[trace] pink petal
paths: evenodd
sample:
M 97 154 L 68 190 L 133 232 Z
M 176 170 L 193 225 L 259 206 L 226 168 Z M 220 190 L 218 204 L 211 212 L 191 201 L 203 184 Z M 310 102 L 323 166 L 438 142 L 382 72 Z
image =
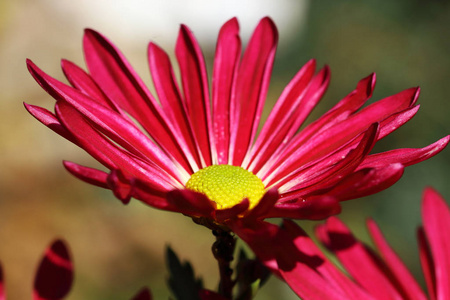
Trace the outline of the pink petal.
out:
M 280 151 L 277 158 L 270 161 L 262 170 L 265 174 L 272 173 L 272 166 L 278 166 L 279 162 L 286 160 L 288 157 L 292 156 L 294 152 L 314 135 L 325 130 L 335 124 L 344 120 L 353 112 L 357 110 L 371 97 L 375 82 L 376 79 L 375 74 L 373 74 L 361 80 L 357 85 L 356 89 L 350 93 L 347 97 L 340 101 L 324 115 L 314 122 L 309 125 L 304 129 L 289 142 L 289 144 Z
M 142 158 L 151 160 L 157 164 L 181 182 L 185 181 L 180 173 L 181 168 L 176 168 L 171 160 L 144 134 L 134 124 L 123 118 L 117 113 L 97 103 L 90 98 L 76 90 L 58 81 L 44 73 L 29 60 L 28 66 L 31 73 L 36 80 L 48 90 L 53 91 L 54 97 L 68 102 L 82 114 L 105 132 L 111 138 L 125 148 Z
M 301 190 L 305 195 L 309 191 L 323 189 L 331 186 L 355 170 L 371 150 L 375 143 L 378 132 L 378 124 L 373 124 L 363 135 L 360 142 L 356 148 L 352 150 L 341 160 L 335 163 L 330 166 L 327 158 L 320 162 L 292 176 L 294 178 L 286 178 L 281 182 L 277 184 L 283 196 L 289 199 L 289 194 L 293 193 L 297 195 Z
M 403 174 L 404 168 L 402 164 L 397 163 L 378 168 L 369 168 L 361 169 L 353 173 L 346 177 L 331 189 L 326 192 L 327 195 L 333 196 L 341 201 L 359 198 L 379 192 L 389 187 L 399 180 Z
M 426 296 L 414 278 L 404 264 L 386 241 L 381 231 L 375 222 L 370 219 L 367 224 L 370 234 L 379 252 L 390 271 L 394 276 L 392 282 L 397 284 L 397 288 L 403 295 L 404 299 L 416 299 L 427 300 Z
M 431 300 L 436 300 L 436 275 L 434 272 L 435 267 L 429 245 L 428 244 L 423 227 L 419 227 L 417 231 L 417 237 L 419 248 L 419 256 L 421 263 L 422 269 L 424 276 L 429 295 Z
M 60 123 L 56 116 L 51 112 L 44 108 L 24 103 L 25 107 L 30 114 L 43 124 L 61 136 L 74 143 L 77 144 L 75 139 L 71 133 L 65 128 Z
M 107 179 L 108 173 L 95 169 L 87 167 L 71 162 L 67 161 L 63 161 L 64 167 L 73 175 L 79 179 L 88 183 L 104 188 L 108 188 Z
M 168 55 L 163 50 L 151 42 L 148 47 L 148 56 L 150 69 L 155 88 L 156 90 L 162 107 L 173 124 L 174 128 L 179 132 L 179 140 L 183 139 L 183 150 L 185 153 L 194 172 L 198 170 L 201 165 L 198 146 L 193 132 L 191 123 L 187 114 L 187 109 L 185 104 L 182 99 Z
M 450 221 L 450 210 L 444 199 L 434 190 L 430 188 L 427 188 L 424 193 L 422 207 L 422 216 L 424 229 L 430 248 L 434 264 L 434 270 L 436 281 L 436 295 L 438 300 L 450 299 L 450 241 L 449 237 Z
M 143 82 L 132 68 L 120 51 L 109 41 L 102 35 L 92 30 L 86 29 L 83 42 L 86 63 L 92 77 L 106 95 L 112 101 L 118 106 L 126 111 L 136 120 L 141 124 L 152 137 L 166 152 L 171 154 L 186 170 L 189 170 L 189 164 L 184 154 L 182 145 L 177 144 L 179 139 L 175 136 L 176 131 L 168 120 L 159 104 L 152 96 Z
M 62 60 L 61 65 L 64 73 L 71 85 L 86 95 L 97 101 L 101 104 L 115 110 L 115 111 L 120 112 L 120 110 L 114 102 L 110 101 L 103 92 L 98 86 L 92 78 L 83 70 L 79 67 L 73 63 L 67 60 Z
M 256 134 L 269 84 L 278 38 L 278 34 L 275 25 L 271 19 L 267 17 L 261 20 L 254 32 L 249 42 L 240 65 L 236 83 L 235 96 L 232 100 L 231 122 L 230 151 L 230 155 L 232 158 L 232 165 L 241 165 L 242 162 Z
M 223 25 L 219 33 L 214 61 L 212 90 L 213 116 L 214 139 L 216 144 L 217 158 L 217 164 L 228 164 L 228 157 L 230 133 L 230 103 L 232 96 L 232 91 L 236 78 L 241 49 L 241 42 L 239 36 L 239 26 L 236 18 L 233 18 Z
M 203 161 L 202 168 L 212 164 L 212 154 L 215 153 L 215 149 L 212 149 L 213 143 L 211 142 L 213 138 L 211 131 L 212 129 L 211 123 L 209 91 L 206 68 L 202 52 L 192 33 L 186 26 L 182 25 L 180 29 L 175 51 L 178 62 L 180 67 L 182 84 L 187 108 L 195 135 L 197 141 L 200 148 Z
M 321 241 L 329 250 L 334 252 L 344 267 L 355 280 L 365 289 L 377 299 L 401 299 L 401 297 L 388 279 L 388 277 L 384 272 L 384 267 L 379 259 L 366 246 L 356 239 L 353 236 L 346 226 L 338 218 L 330 217 L 325 224 L 317 228 L 316 234 Z
M 68 104 L 64 102 L 59 102 L 55 105 L 58 116 L 66 127 L 70 129 L 72 134 L 76 137 L 80 146 L 96 159 L 110 169 L 120 169 L 125 172 L 129 172 L 130 176 L 140 178 L 144 180 L 150 181 L 161 190 L 166 190 L 172 186 L 175 187 L 174 182 L 170 180 L 169 176 L 154 166 L 142 163 L 137 157 L 120 149 L 99 133 L 90 125 L 86 121 L 77 111 Z
M 450 140 L 450 136 L 447 136 L 423 148 L 413 148 L 397 149 L 377 154 L 369 155 L 360 166 L 359 169 L 370 167 L 373 168 L 377 168 L 385 166 L 391 164 L 396 163 L 400 163 L 405 166 L 409 166 L 420 162 L 430 158 L 437 154 L 441 151 L 446 147 Z
M 297 74 L 290 84 L 286 87 L 268 118 L 251 152 L 252 159 L 250 168 L 255 174 L 270 157 L 292 139 L 306 118 L 321 98 L 327 87 L 329 82 L 329 72 L 328 68 L 324 68 L 316 76 L 312 77 L 315 69 L 315 61 L 311 59 Z
M 64 242 L 60 240 L 56 240 L 47 250 L 43 259 L 40 264 L 35 277 L 34 286 L 33 299 L 38 300 L 51 300 L 64 298 L 70 290 L 73 280 L 73 267 L 67 247 Z
M 327 152 L 337 149 L 360 133 L 366 130 L 372 123 L 381 121 L 398 112 L 402 111 L 407 108 L 415 102 L 418 96 L 418 89 L 410 89 L 378 101 L 370 105 L 359 112 L 354 114 L 345 120 L 312 137 L 288 159 L 281 164 L 273 173 L 286 174 L 315 159 L 325 156 Z

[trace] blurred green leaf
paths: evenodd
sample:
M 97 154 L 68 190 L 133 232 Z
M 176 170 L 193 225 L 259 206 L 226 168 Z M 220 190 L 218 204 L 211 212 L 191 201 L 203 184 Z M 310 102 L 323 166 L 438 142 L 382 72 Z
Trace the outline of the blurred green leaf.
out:
M 195 278 L 194 272 L 192 267 L 189 262 L 181 262 L 178 257 L 172 249 L 167 245 L 166 254 L 166 261 L 170 274 L 169 272 L 168 284 L 173 294 L 177 300 L 200 300 L 199 291 L 203 288 L 203 284 L 201 278 Z
M 243 300 L 252 299 L 260 288 L 261 288 L 271 275 L 270 271 L 258 260 L 254 259 L 249 259 L 244 251 L 241 249 L 239 253 L 238 263 L 236 268 L 237 270 L 236 282 L 238 289 L 236 300 Z

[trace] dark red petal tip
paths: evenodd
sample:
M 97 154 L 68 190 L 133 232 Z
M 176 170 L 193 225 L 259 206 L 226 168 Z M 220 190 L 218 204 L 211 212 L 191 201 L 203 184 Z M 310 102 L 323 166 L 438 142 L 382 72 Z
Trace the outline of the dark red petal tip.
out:
M 150 290 L 148 288 L 144 288 L 140 290 L 131 300 L 152 300 L 152 296 Z
M 73 280 L 73 267 L 67 246 L 62 240 L 57 240 L 46 250 L 44 258 L 39 266 L 34 283 L 34 299 L 51 300 L 64 298 L 70 290 Z

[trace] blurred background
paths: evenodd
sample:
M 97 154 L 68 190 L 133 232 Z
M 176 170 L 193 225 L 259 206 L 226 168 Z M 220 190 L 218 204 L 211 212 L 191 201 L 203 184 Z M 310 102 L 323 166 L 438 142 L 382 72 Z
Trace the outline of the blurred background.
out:
M 319 66 L 329 64 L 332 72 L 331 84 L 325 97 L 313 114 L 312 121 L 354 89 L 359 79 L 376 71 L 378 80 L 372 100 L 377 100 L 414 86 L 421 86 L 420 110 L 413 120 L 376 145 L 375 152 L 397 148 L 426 146 L 449 133 L 450 25 L 450 5 L 448 1 L 354 1 L 260 0 L 196 1 L 108 0 L 7 0 L 0 3 L 0 259 L 4 269 L 8 299 L 29 299 L 36 268 L 46 247 L 58 236 L 69 242 L 76 269 L 75 282 L 68 299 L 130 299 L 143 285 L 151 287 L 155 299 L 168 299 L 169 291 L 165 284 L 167 273 L 164 264 L 164 248 L 169 245 L 185 260 L 189 260 L 208 288 L 215 289 L 217 282 L 217 266 L 209 252 L 214 239 L 209 231 L 181 215 L 158 211 L 135 201 L 125 207 L 109 192 L 81 182 L 66 172 L 60 163 L 64 159 L 87 165 L 94 165 L 87 155 L 40 124 L 25 111 L 22 102 L 52 108 L 54 100 L 39 87 L 27 72 L 24 59 L 29 58 L 54 77 L 63 79 L 59 60 L 64 57 L 84 67 L 81 41 L 84 28 L 88 27 L 98 30 L 111 39 L 123 52 L 146 82 L 150 82 L 146 58 L 147 43 L 152 40 L 172 54 L 179 25 L 184 22 L 193 30 L 203 48 L 207 62 L 211 68 L 216 36 L 222 23 L 235 15 L 239 18 L 244 44 L 261 17 L 270 15 L 279 28 L 280 42 L 266 108 L 267 112 L 295 72 L 311 58 L 316 58 Z M 432 185 L 450 200 L 450 153 L 447 149 L 430 160 L 408 168 L 400 181 L 388 190 L 364 199 L 346 202 L 341 216 L 360 238 L 367 240 L 364 222 L 369 215 L 378 222 L 389 240 L 411 269 L 422 282 L 415 238 L 415 231 L 420 222 L 420 204 L 423 187 Z M 262 290 L 258 299 L 297 299 L 288 288 L 273 277 Z M 310 231 L 316 222 L 299 222 Z

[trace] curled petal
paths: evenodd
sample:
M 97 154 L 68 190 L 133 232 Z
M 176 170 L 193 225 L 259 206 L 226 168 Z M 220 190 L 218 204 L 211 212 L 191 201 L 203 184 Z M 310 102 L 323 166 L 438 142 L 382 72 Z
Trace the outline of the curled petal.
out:
M 220 222 L 222 222 L 226 220 L 237 216 L 244 213 L 248 209 L 249 205 L 249 200 L 246 198 L 239 203 L 230 208 L 217 210 L 214 213 L 214 219 Z
M 109 188 L 107 181 L 108 173 L 95 169 L 88 167 L 82 166 L 78 164 L 71 162 L 67 161 L 63 161 L 64 167 L 73 175 L 79 179 L 88 183 L 101 187 L 105 188 Z
M 272 209 L 278 200 L 279 198 L 278 190 L 275 188 L 271 188 L 273 189 L 268 190 L 264 195 L 257 205 L 246 215 L 246 218 L 254 218 L 256 219 L 261 218 L 265 218 L 266 216 Z
M 117 169 L 113 169 L 110 173 L 107 178 L 107 181 L 108 185 L 113 192 L 116 197 L 124 204 L 128 204 L 130 202 L 131 196 L 131 189 L 130 183 L 129 181 L 121 171 Z
M 192 191 L 185 189 L 181 190 L 174 190 L 167 193 L 167 202 L 173 206 L 177 208 L 177 211 L 190 216 L 201 217 L 211 217 L 215 209 L 215 204 L 211 201 L 203 194 Z

